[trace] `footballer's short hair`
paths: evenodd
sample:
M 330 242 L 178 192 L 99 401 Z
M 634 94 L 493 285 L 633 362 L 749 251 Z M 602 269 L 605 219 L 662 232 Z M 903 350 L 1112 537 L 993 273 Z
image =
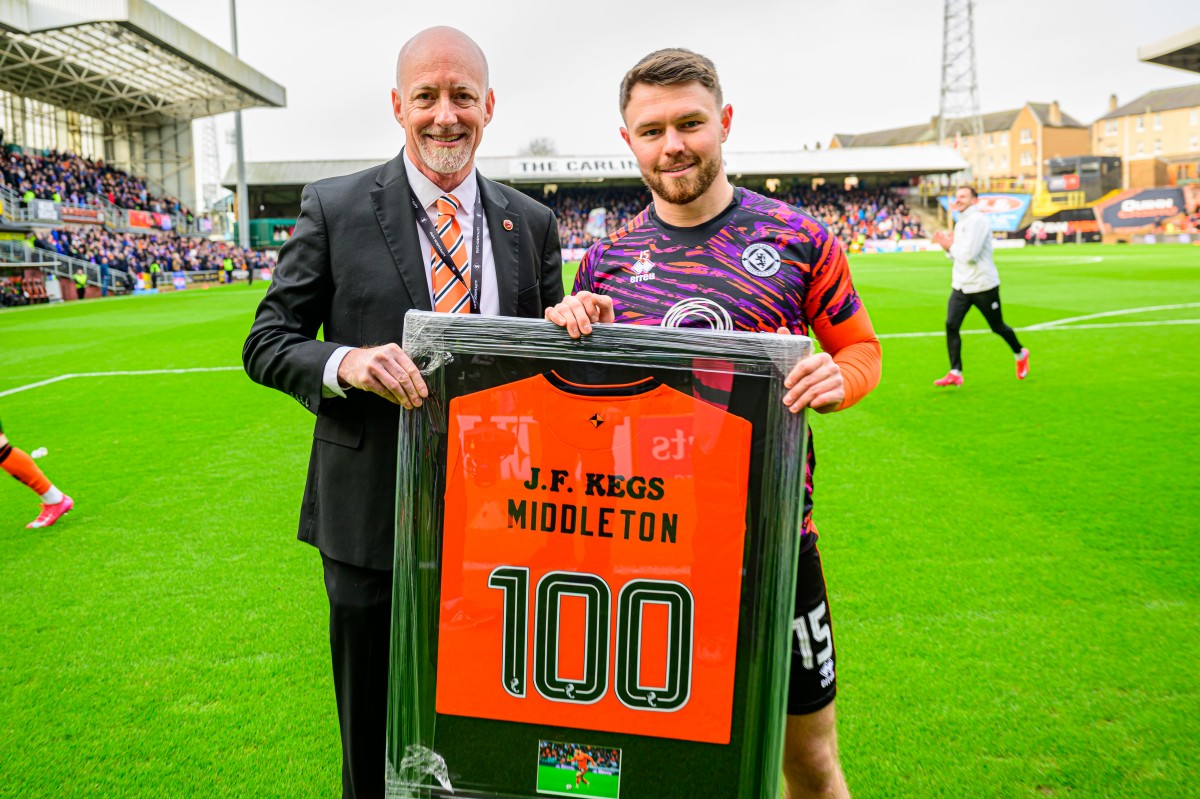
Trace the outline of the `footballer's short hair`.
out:
M 625 74 L 620 87 L 620 108 L 622 116 L 629 102 L 632 88 L 639 83 L 657 86 L 667 86 L 695 81 L 699 82 L 712 92 L 720 108 L 723 104 L 723 95 L 715 66 L 709 58 L 683 48 L 668 48 L 655 51 L 645 56 Z
M 961 190 L 967 190 L 973 198 L 978 199 L 978 195 L 976 190 L 974 187 L 967 185 L 962 185 L 957 187 L 956 191 Z

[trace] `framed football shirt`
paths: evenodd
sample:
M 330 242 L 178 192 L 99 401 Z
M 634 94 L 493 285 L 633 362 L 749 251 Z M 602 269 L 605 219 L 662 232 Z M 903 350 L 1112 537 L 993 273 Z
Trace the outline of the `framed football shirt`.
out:
M 536 797 L 542 795 L 664 797 L 771 795 L 777 791 L 803 483 L 803 419 L 782 408 L 783 375 L 812 346 L 805 337 L 611 325 L 577 342 L 547 322 L 410 312 L 403 346 L 421 365 L 432 395 L 420 410 L 401 415 L 388 746 L 388 796 Z

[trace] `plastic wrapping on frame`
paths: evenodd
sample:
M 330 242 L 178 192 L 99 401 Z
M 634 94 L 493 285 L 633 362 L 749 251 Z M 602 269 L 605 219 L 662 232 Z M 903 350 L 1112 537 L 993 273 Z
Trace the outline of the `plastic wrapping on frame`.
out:
M 783 379 L 797 360 L 813 352 L 805 336 L 627 325 L 594 325 L 592 334 L 576 341 L 548 321 L 408 312 L 402 346 L 422 370 L 431 395 L 418 410 L 401 412 L 387 734 L 388 799 L 461 796 L 533 799 L 542 795 L 653 797 L 775 797 L 779 790 L 797 556 L 804 495 L 805 419 L 783 408 Z

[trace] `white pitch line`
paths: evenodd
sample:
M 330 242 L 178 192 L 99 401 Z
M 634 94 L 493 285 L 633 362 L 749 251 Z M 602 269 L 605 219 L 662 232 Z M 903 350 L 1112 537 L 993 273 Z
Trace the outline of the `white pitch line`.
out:
M 177 369 L 167 369 L 132 371 L 114 371 L 83 373 L 69 373 L 33 383 L 17 387 L 0 392 L 0 398 L 69 379 L 117 376 L 134 376 L 215 372 L 240 371 L 244 367 L 238 366 L 224 366 L 222 367 L 204 367 Z
M 1070 322 L 1150 311 L 1194 308 L 1200 308 L 1200 302 L 1173 305 L 1153 306 L 1100 313 L 1051 321 L 1015 329 L 1021 332 L 1055 332 L 1062 331 L 1200 324 L 1200 319 L 1168 320 L 1066 325 Z M 85 373 L 70 373 L 6 390 L 0 392 L 0 398 L 70 379 L 118 376 L 135 376 L 216 372 L 241 371 L 241 366 L 209 367 L 131 371 L 112 371 Z M 900 339 L 945 336 L 945 331 L 930 331 L 928 332 L 886 333 L 877 335 L 879 339 Z M 989 334 L 990 330 L 971 329 L 959 331 L 962 335 Z
M 1184 319 L 1180 320 L 1163 320 L 1134 322 L 1112 323 L 1088 324 L 1041 328 L 1027 327 L 1022 330 L 1036 332 L 1103 329 L 1137 327 L 1150 327 L 1200 324 L 1200 319 Z
M 1178 304 L 1140 307 L 1136 308 L 1115 310 L 1067 318 L 1032 325 L 1024 329 L 1031 330 L 1043 329 L 1079 321 L 1117 316 L 1129 315 L 1155 311 L 1200 308 L 1200 303 L 1184 303 Z
M 1042 326 L 1036 325 L 1014 329 L 1019 332 L 1053 332 L 1140 327 L 1150 327 L 1180 325 L 1200 325 L 1200 319 L 1186 319 L 1184 320 L 1171 320 L 1086 324 L 1063 326 Z M 887 333 L 876 335 L 880 339 L 918 338 L 925 337 L 941 337 L 945 335 L 945 331 L 933 332 Z M 960 330 L 961 335 L 984 334 L 991 334 L 991 329 Z
M 1021 332 L 1043 332 L 1047 331 L 1104 329 L 1128 327 L 1149 327 L 1165 325 L 1175 325 L 1200 324 L 1200 320 L 1161 320 L 1136 322 L 1107 323 L 1084 325 L 1067 324 L 1078 321 L 1156 311 L 1200 308 L 1200 303 L 1186 303 L 1180 304 L 1149 306 L 1109 311 L 1081 316 L 1064 318 L 1035 324 L 1015 329 Z M 944 330 L 935 332 L 923 332 L 880 334 L 877 338 L 914 338 L 940 336 L 944 335 Z M 959 331 L 963 334 L 983 334 L 993 332 L 989 330 L 972 329 Z
M 1055 265 L 1072 265 L 1102 263 L 1106 256 L 1050 256 L 1034 253 L 1024 253 L 1019 255 L 1002 258 L 1007 267 L 1009 260 L 1014 260 L 1018 265 L 1026 266 L 1037 263 Z
M 1008 257 L 1004 258 L 1001 265 L 1005 268 L 1046 268 L 1060 266 L 1086 265 L 1099 263 L 1114 256 L 1044 256 L 1031 254 L 1016 258 Z M 947 258 L 943 264 L 901 265 L 890 263 L 886 265 L 875 265 L 869 261 L 855 260 L 850 271 L 855 275 L 903 272 L 912 272 L 920 270 L 933 270 L 948 269 L 952 262 Z

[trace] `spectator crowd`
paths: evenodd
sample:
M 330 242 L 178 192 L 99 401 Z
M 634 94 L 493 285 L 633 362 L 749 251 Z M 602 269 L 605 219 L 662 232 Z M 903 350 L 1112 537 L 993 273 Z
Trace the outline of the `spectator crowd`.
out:
M 616 773 L 620 770 L 620 754 L 618 749 L 545 741 L 541 741 L 540 757 L 542 764 L 575 768 L 575 751 L 580 750 L 592 757 L 597 767 Z
M 886 189 L 858 189 L 846 190 L 822 186 L 814 189 L 794 189 L 778 195 L 780 199 L 801 209 L 821 222 L 846 245 L 858 239 L 902 239 L 925 238 L 926 234 L 920 220 L 906 205 L 903 197 Z
M 235 269 L 260 268 L 271 265 L 271 261 L 260 252 L 205 238 L 184 236 L 168 231 L 140 234 L 114 232 L 98 225 L 39 230 L 33 234 L 33 247 L 76 258 L 107 268 L 135 274 L 150 271 L 155 263 L 162 272 L 222 270 L 228 257 Z M 77 205 L 95 205 L 93 198 L 99 196 L 122 208 L 191 217 L 191 211 L 175 197 L 152 195 L 143 180 L 96 160 L 53 150 L 35 151 L 3 144 L 0 148 L 0 184 L 14 191 L 25 201 L 38 199 Z M 12 285 L 5 285 L 0 300 L 5 304 L 16 304 L 17 298 Z
M 145 234 L 116 233 L 98 227 L 58 229 L 41 232 L 35 238 L 34 247 L 80 259 L 97 265 L 135 273 L 149 271 L 152 264 L 157 263 L 163 272 L 221 270 L 226 256 L 233 259 L 235 269 L 261 268 L 272 264 L 267 257 L 255 250 L 245 250 L 235 245 L 203 238 L 182 236 L 173 233 Z
M 40 151 L 24 150 L 8 145 L 0 149 L 0 186 L 5 186 L 26 200 L 39 199 L 78 205 L 96 205 L 88 198 L 98 196 L 119 207 L 150 212 L 191 216 L 191 211 L 175 197 L 154 195 L 149 192 L 144 181 L 125 172 L 108 166 L 104 162 L 53 150 Z
M 921 221 L 907 206 L 902 196 L 888 189 L 844 189 L 828 186 L 821 186 L 814 189 L 788 189 L 775 194 L 766 193 L 797 207 L 824 223 L 847 247 L 857 239 L 906 239 L 926 237 Z M 585 230 L 589 212 L 595 208 L 603 208 L 607 211 L 605 227 L 610 232 L 620 228 L 648 205 L 652 197 L 642 185 L 614 188 L 565 188 L 543 196 L 540 191 L 529 190 L 530 196 L 552 208 L 558 218 L 562 248 L 586 248 L 597 240 Z
M 37 233 L 33 246 L 116 270 L 134 273 L 150 271 L 154 263 L 162 272 L 223 270 L 226 259 L 232 259 L 235 269 L 260 268 L 271 263 L 262 253 L 221 242 L 167 231 L 143 234 L 121 233 L 91 226 L 48 230 Z M 191 216 L 191 212 L 175 197 L 151 195 L 144 181 L 99 161 L 50 150 L 37 152 L 0 144 L 0 182 L 26 200 L 41 199 L 79 205 L 93 204 L 96 195 L 126 209 Z M 888 189 L 843 189 L 831 186 L 787 188 L 771 195 L 800 208 L 826 225 L 847 246 L 865 239 L 918 239 L 926 235 L 918 217 L 910 212 L 901 195 Z M 606 210 L 604 229 L 610 232 L 621 227 L 645 208 L 651 197 L 643 185 L 619 187 L 570 187 L 546 194 L 529 188 L 530 196 L 552 208 L 559 219 L 561 247 L 586 248 L 597 240 L 586 228 L 590 212 L 598 207 Z M 290 225 L 277 225 L 273 232 L 274 241 L 283 242 L 291 235 Z M 6 287 L 4 301 L 16 302 L 12 287 Z

